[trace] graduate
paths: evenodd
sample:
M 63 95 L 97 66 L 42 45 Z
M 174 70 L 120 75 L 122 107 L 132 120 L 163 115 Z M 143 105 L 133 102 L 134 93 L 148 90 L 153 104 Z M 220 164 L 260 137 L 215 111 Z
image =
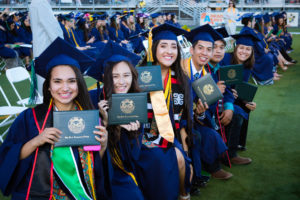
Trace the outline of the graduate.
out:
M 158 18 L 161 18 L 161 13 L 154 13 L 150 15 L 151 19 L 151 22 L 149 24 L 149 28 L 156 27 L 161 24 L 158 22 L 161 20 Z
M 136 29 L 138 32 L 139 33 L 144 31 L 147 30 L 146 23 L 146 21 L 147 15 L 143 13 L 138 13 L 136 16 L 136 23 L 135 25 Z
M 142 192 L 139 187 L 137 175 L 135 168 L 134 161 L 138 159 L 141 146 L 141 140 L 142 132 L 140 129 L 141 124 L 137 121 L 134 121 L 129 124 L 117 125 L 108 125 L 108 113 L 109 105 L 108 100 L 111 98 L 112 94 L 131 93 L 136 93 L 141 91 L 138 85 L 138 75 L 136 70 L 134 67 L 137 63 L 140 57 L 128 51 L 117 44 L 109 41 L 105 46 L 101 54 L 103 60 L 102 65 L 104 74 L 103 81 L 103 91 L 100 102 L 96 96 L 92 94 L 92 98 L 96 98 L 97 102 L 97 107 L 99 107 L 101 115 L 101 123 L 106 126 L 109 134 L 108 141 L 108 148 L 112 167 L 112 169 L 109 173 L 111 189 L 110 197 L 115 200 L 120 199 L 144 199 Z M 96 77 L 100 69 L 99 68 L 94 68 L 88 72 L 88 75 Z M 102 79 L 99 75 L 97 79 Z
M 227 172 L 220 167 L 220 158 L 227 149 L 225 143 L 226 139 L 221 137 L 216 128 L 216 124 L 214 118 L 217 106 L 217 102 L 209 107 L 208 107 L 207 103 L 200 100 L 193 91 L 193 97 L 194 103 L 193 107 L 194 117 L 194 124 L 195 132 L 199 133 L 201 140 L 195 140 L 195 144 L 193 147 L 192 155 L 195 174 L 194 179 L 194 183 L 196 186 L 198 182 L 208 181 L 201 175 L 201 168 L 202 170 L 201 161 L 204 165 L 204 167 L 215 179 L 228 179 L 232 177 L 231 173 Z M 221 92 L 225 94 L 225 87 L 224 82 L 218 80 L 214 73 L 219 70 L 210 65 L 206 66 L 213 55 L 214 45 L 216 41 L 220 41 L 223 45 L 223 37 L 210 26 L 207 24 L 194 29 L 190 32 L 186 34 L 187 39 L 193 44 L 190 50 L 192 56 L 189 58 L 183 61 L 183 68 L 185 72 L 190 78 L 191 82 L 200 78 L 207 73 L 211 73 L 217 84 Z M 228 88 L 226 91 L 224 104 L 225 110 L 221 120 L 224 124 L 230 122 L 233 109 L 233 103 L 234 99 Z M 210 107 L 211 111 L 208 110 Z
M 7 26 L 6 27 L 7 29 L 6 34 L 7 43 L 17 45 L 24 44 L 20 33 L 19 28 L 14 20 L 13 15 L 9 17 L 6 22 Z M 21 58 L 25 58 L 25 65 L 28 66 L 29 64 L 31 53 L 29 48 L 17 47 L 13 48 L 18 52 L 18 54 Z
M 177 39 L 177 36 L 186 33 L 183 29 L 178 28 L 168 24 L 164 24 L 152 29 L 152 33 L 153 39 L 149 41 L 149 62 L 153 61 L 153 65 L 157 65 L 161 68 L 164 91 L 150 93 L 150 97 L 148 100 L 148 123 L 144 124 L 144 132 L 142 142 L 141 154 L 137 163 L 139 171 L 141 175 L 141 186 L 145 199 L 190 199 L 189 191 L 190 189 L 191 173 L 190 160 L 187 155 L 191 145 L 192 137 L 191 133 L 192 121 L 190 113 L 190 89 L 188 80 L 181 68 L 180 63 L 180 51 Z
M 91 36 L 89 29 L 89 25 L 84 17 L 79 17 L 76 21 L 76 27 L 75 31 L 78 38 L 79 41 L 80 39 L 80 43 L 83 44 L 85 43 L 86 45 L 94 43 L 96 39 L 95 38 L 94 36 Z
M 248 82 L 250 78 L 255 61 L 254 54 L 254 49 L 255 41 L 259 39 L 252 34 L 240 34 L 231 36 L 236 40 L 236 45 L 232 53 L 226 53 L 225 58 L 221 61 L 221 65 L 243 64 L 243 81 Z M 236 97 L 235 104 L 239 106 L 243 110 L 239 110 L 240 115 L 244 118 L 241 130 L 239 143 L 239 147 L 241 150 L 245 150 L 246 144 L 247 133 L 249 118 L 250 111 L 254 111 L 256 108 L 256 102 L 246 102 L 238 98 L 238 93 L 234 90 Z
M 264 23 L 263 32 L 268 43 L 270 48 L 276 49 L 278 51 L 278 55 L 283 57 L 282 60 L 283 60 L 283 64 L 287 66 L 290 65 L 294 64 L 298 61 L 296 61 L 288 55 L 284 47 L 284 44 L 283 39 L 278 38 L 276 34 L 275 36 L 273 33 L 273 27 L 271 24 L 271 16 L 267 13 L 263 15 L 263 19 Z
M 95 42 L 96 42 L 100 41 L 105 43 L 109 40 L 109 36 L 108 27 L 106 25 L 106 15 L 104 14 L 101 15 L 95 14 L 93 16 L 93 26 L 91 32 L 91 36 L 95 38 Z
M 82 147 L 53 147 L 54 143 L 60 140 L 62 131 L 53 127 L 53 111 L 84 110 L 94 109 L 88 96 L 87 88 L 81 72 L 92 64 L 94 60 L 67 44 L 64 40 L 57 38 L 35 61 L 36 72 L 40 75 L 46 78 L 43 87 L 43 92 L 44 100 L 42 104 L 33 108 L 29 108 L 20 114 L 14 122 L 10 129 L 6 139 L 0 148 L 0 176 L 1 174 L 0 189 L 4 195 L 11 195 L 13 199 L 78 199 L 82 198 L 87 199 L 95 199 L 105 197 L 104 182 L 104 178 L 101 159 L 105 154 L 107 143 L 107 131 L 105 127 L 101 126 L 96 126 L 97 131 L 94 131 L 95 137 L 101 146 L 101 150 L 93 152 L 84 151 Z
M 1 20 L 0 23 L 0 57 L 5 59 L 6 63 L 6 67 L 4 68 L 8 69 L 11 68 L 19 66 L 18 65 L 18 52 L 13 49 L 12 47 L 8 45 L 7 36 L 6 22 Z M 5 20 L 4 18 L 3 20 Z
M 177 18 L 177 17 L 175 13 L 171 13 L 171 23 L 175 26 L 180 28 L 182 26 L 178 23 Z
M 122 46 L 122 47 L 127 48 L 127 44 L 130 42 L 127 40 L 126 41 L 123 31 L 121 30 L 120 19 L 120 15 L 117 13 L 110 17 L 110 23 L 111 21 L 109 28 L 109 38 L 113 41 L 117 43 Z
M 255 64 L 252 71 L 253 77 L 257 82 L 258 84 L 263 85 L 267 85 L 272 84 L 274 83 L 273 78 L 273 74 L 276 70 L 273 56 L 268 48 L 264 39 L 264 38 L 259 37 L 257 31 L 253 30 L 255 23 L 255 18 L 254 18 L 252 13 L 246 13 L 241 17 L 242 19 L 242 23 L 244 26 L 240 32 L 241 33 L 251 34 L 256 35 L 256 37 L 260 39 L 257 41 L 255 41 L 254 50 L 255 60 Z
M 30 20 L 28 15 L 24 15 L 20 20 L 21 24 L 17 32 L 18 32 L 18 36 L 21 43 L 22 42 L 25 44 L 32 44 L 32 33 L 30 25 Z M 27 56 L 25 58 L 25 64 L 26 68 L 27 68 L 31 67 L 29 65 L 30 59 L 32 59 L 32 50 L 31 48 L 27 48 L 21 47 L 22 50 L 25 51 Z

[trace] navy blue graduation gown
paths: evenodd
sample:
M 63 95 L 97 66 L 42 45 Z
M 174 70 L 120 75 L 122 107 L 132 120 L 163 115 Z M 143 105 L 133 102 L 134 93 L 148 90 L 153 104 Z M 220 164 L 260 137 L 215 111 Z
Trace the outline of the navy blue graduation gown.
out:
M 105 40 L 109 40 L 108 32 L 103 32 L 102 38 L 101 35 L 97 29 L 95 28 L 94 27 L 91 31 L 91 36 L 94 36 L 95 38 L 95 42 L 103 41 Z
M 143 200 L 144 198 L 142 192 L 131 176 L 130 176 L 119 168 L 117 166 L 113 165 L 112 177 L 111 181 L 112 195 L 112 200 L 123 200 L 124 198 L 132 200 Z M 136 160 L 140 157 L 141 143 L 142 134 L 140 134 L 139 138 L 135 139 L 129 139 L 128 133 L 125 129 L 121 129 L 120 141 L 118 143 L 119 150 L 120 154 L 120 158 L 123 164 L 126 171 L 133 173 L 137 181 L 139 180 L 137 175 L 135 164 Z
M 128 136 L 128 131 L 122 128 L 121 129 L 120 139 L 117 144 L 120 158 L 124 166 L 124 169 L 128 172 L 132 172 L 138 182 L 137 186 L 134 181 L 131 176 L 130 176 L 112 163 L 113 158 L 109 152 L 109 156 L 110 162 L 108 163 L 109 167 L 108 173 L 111 193 L 109 195 L 111 200 L 121 200 L 125 199 L 140 200 L 144 199 L 142 192 L 139 187 L 139 182 L 140 174 L 137 172 L 135 163 L 136 163 L 140 156 L 142 133 L 138 138 L 134 139 L 130 139 Z M 93 103 L 94 107 L 98 109 L 98 104 L 99 100 L 103 97 L 102 94 L 102 90 L 95 89 L 90 91 L 89 92 L 91 98 Z
M 124 34 L 120 28 L 117 32 L 115 28 L 110 26 L 109 29 L 109 38 L 115 42 L 117 43 L 121 43 L 121 41 L 125 40 Z
M 21 160 L 19 159 L 22 146 L 27 142 L 38 135 L 38 130 L 35 123 L 32 111 L 33 110 L 29 108 L 20 114 L 16 119 L 10 128 L 10 129 L 4 142 L 0 147 L 0 189 L 4 195 L 11 195 L 12 200 L 16 200 L 25 199 L 26 196 L 32 169 L 35 151 L 29 156 L 25 159 Z M 104 175 L 103 171 L 102 162 L 98 152 L 94 152 L 94 158 L 95 162 L 94 168 L 95 172 L 97 193 L 98 197 L 105 197 L 106 193 L 104 187 Z M 73 150 L 75 159 L 76 159 L 80 174 L 82 180 L 84 180 L 81 168 L 80 160 L 78 152 L 77 147 L 74 147 Z M 44 174 L 46 180 L 49 180 L 50 174 Z M 62 187 L 62 188 L 67 195 L 69 192 Z M 39 107 L 44 106 L 47 110 L 47 106 L 43 105 Z M 50 113 L 49 120 L 52 118 Z M 46 199 L 50 198 L 48 196 Z
M 0 57 L 7 58 L 14 58 L 18 55 L 16 53 L 13 49 L 6 47 L 5 48 L 5 44 L 9 43 L 7 42 L 7 38 L 6 31 L 5 31 L 1 29 L 0 30 Z

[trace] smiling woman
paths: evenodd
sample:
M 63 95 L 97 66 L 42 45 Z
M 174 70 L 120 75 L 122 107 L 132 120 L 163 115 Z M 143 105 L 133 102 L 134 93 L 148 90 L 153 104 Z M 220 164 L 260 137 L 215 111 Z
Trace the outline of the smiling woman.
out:
M 186 33 L 184 30 L 166 23 L 152 29 L 153 39 L 153 45 L 149 50 L 153 56 L 153 64 L 161 66 L 161 78 L 164 89 L 164 93 L 159 101 L 155 101 L 154 94 L 150 94 L 148 101 L 148 123 L 144 124 L 144 133 L 142 143 L 142 148 L 140 157 L 138 161 L 138 168 L 143 174 L 142 178 L 143 190 L 146 199 L 189 199 L 190 182 L 191 172 L 190 163 L 186 152 L 188 152 L 191 144 L 191 118 L 189 110 L 190 106 L 190 91 L 188 87 L 188 79 L 182 69 L 180 61 L 181 59 L 177 36 Z M 164 118 L 160 118 L 157 114 L 157 104 L 161 107 L 166 107 L 166 111 L 169 115 Z M 174 144 L 170 142 L 163 131 L 164 129 L 174 134 Z M 166 128 L 169 123 L 170 130 Z M 152 191 L 160 191 L 158 194 Z
M 40 199 L 44 198 L 55 199 L 67 198 L 76 199 L 83 197 L 86 199 L 95 199 L 99 196 L 105 195 L 104 188 L 99 187 L 100 183 L 104 177 L 99 178 L 95 180 L 96 174 L 101 174 L 102 168 L 101 158 L 102 158 L 106 149 L 107 139 L 107 132 L 104 126 L 96 126 L 97 131 L 94 131 L 96 139 L 102 147 L 100 151 L 96 152 L 84 151 L 82 147 L 54 147 L 55 143 L 60 140 L 62 131 L 53 127 L 53 111 L 87 110 L 93 109 L 90 99 L 86 98 L 88 94 L 86 85 L 80 70 L 93 63 L 92 59 L 69 45 L 58 37 L 35 61 L 35 67 L 38 74 L 46 78 L 43 87 L 44 100 L 42 104 L 26 110 L 18 116 L 11 127 L 6 139 L 0 148 L 0 177 L 1 175 L 0 188 L 4 195 L 12 195 L 12 199 Z M 64 170 L 67 164 L 68 170 Z M 13 177 L 19 177 L 15 180 Z

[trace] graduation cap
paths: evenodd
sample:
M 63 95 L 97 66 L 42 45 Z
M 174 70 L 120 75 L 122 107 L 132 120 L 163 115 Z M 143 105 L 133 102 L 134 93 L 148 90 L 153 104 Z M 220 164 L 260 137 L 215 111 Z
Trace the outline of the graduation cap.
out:
M 280 13 L 283 15 L 287 15 L 286 11 L 284 11 Z
M 167 23 L 160 25 L 152 29 L 152 34 L 153 42 L 157 41 L 158 40 L 176 40 L 177 42 L 177 36 L 182 35 L 187 33 L 188 32 L 183 29 L 179 28 L 173 25 Z M 149 31 L 145 31 L 147 32 L 142 33 L 142 35 L 147 36 L 149 33 Z
M 284 18 L 284 15 L 280 13 L 276 15 L 275 16 L 275 20 L 277 20 L 281 18 Z
M 119 12 L 117 12 L 109 18 L 112 20 L 115 20 L 118 16 L 122 16 L 123 15 Z
M 239 20 L 246 19 L 252 19 L 254 14 L 252 13 L 246 13 L 242 15 L 239 19 Z
M 138 13 L 137 12 L 136 17 L 140 17 L 147 18 L 149 16 L 144 13 Z
M 68 44 L 68 43 L 59 37 L 57 37 L 43 52 L 39 57 L 35 59 L 35 72 L 43 77 L 46 77 L 47 73 L 54 67 L 58 65 L 69 65 L 77 67 L 82 72 L 83 72 L 89 67 L 94 64 L 95 60 L 77 49 Z
M 100 54 L 100 62 L 101 64 L 97 66 L 96 65 L 89 67 L 89 68 L 86 72 L 87 75 L 92 77 L 98 80 L 102 80 L 102 74 L 103 74 L 108 63 L 113 62 L 127 61 L 131 63 L 134 67 L 135 66 L 137 65 L 141 58 L 141 57 L 129 51 L 122 47 L 118 44 L 111 41 L 108 41 L 103 48 Z
M 62 16 L 63 19 L 69 21 L 75 17 L 74 14 L 75 13 L 70 12 L 70 13 L 63 15 Z
M 159 13 L 154 13 L 150 15 L 151 18 L 154 19 L 152 18 L 156 18 L 162 15 L 161 14 L 161 13 L 157 12 Z
M 256 15 L 254 16 L 255 20 L 259 23 L 262 21 L 263 17 L 263 15 L 261 14 Z
M 223 38 L 225 38 L 229 37 L 229 35 L 225 27 L 223 27 L 215 29 Z
M 236 41 L 237 46 L 239 44 L 240 44 L 248 46 L 254 46 L 254 42 L 261 40 L 257 37 L 256 33 L 255 33 L 251 31 L 246 31 L 244 32 L 239 34 L 233 35 L 230 36 L 233 37 Z
M 78 27 L 79 27 L 86 23 L 86 19 L 82 17 L 78 19 L 76 24 L 77 26 Z
M 273 17 L 274 17 L 280 13 L 278 12 L 274 12 L 270 15 Z
M 264 22 L 266 23 L 270 22 L 270 15 L 267 13 L 263 15 Z
M 93 20 L 105 20 L 107 16 L 106 14 L 98 15 L 100 14 L 95 14 L 91 17 L 93 17 Z
M 206 41 L 214 43 L 214 41 L 218 40 L 222 40 L 223 39 L 222 35 L 221 35 L 208 24 L 206 24 L 201 26 L 200 26 L 192 30 L 185 35 L 186 37 L 192 44 L 199 40 L 204 41 Z

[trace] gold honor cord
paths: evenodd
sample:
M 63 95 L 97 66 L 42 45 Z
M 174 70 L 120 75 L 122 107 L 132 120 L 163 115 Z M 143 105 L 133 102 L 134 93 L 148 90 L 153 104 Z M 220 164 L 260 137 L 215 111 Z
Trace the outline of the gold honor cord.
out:
M 138 186 L 137 180 L 136 179 L 133 173 L 131 172 L 126 171 L 125 167 L 124 166 L 122 161 L 119 156 L 118 152 L 114 147 L 114 151 L 113 149 L 114 153 L 113 162 L 125 173 L 131 177 L 137 186 Z
M 152 51 L 152 29 L 153 29 L 152 27 L 149 31 L 148 38 L 148 49 L 147 56 L 147 60 L 148 64 L 150 62 L 152 63 L 154 61 Z

